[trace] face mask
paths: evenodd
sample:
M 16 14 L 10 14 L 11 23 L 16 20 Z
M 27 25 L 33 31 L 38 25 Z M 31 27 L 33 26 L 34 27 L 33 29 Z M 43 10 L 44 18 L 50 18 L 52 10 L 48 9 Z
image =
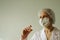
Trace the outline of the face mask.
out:
M 43 18 L 40 18 L 39 23 L 41 26 L 46 27 L 50 24 L 49 18 L 45 17 L 46 18 L 41 19 Z

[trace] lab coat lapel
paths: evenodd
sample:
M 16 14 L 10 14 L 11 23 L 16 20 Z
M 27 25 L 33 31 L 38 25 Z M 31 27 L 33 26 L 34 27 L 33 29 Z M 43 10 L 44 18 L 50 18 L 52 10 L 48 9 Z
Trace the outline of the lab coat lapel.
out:
M 43 40 L 47 40 L 44 30 L 44 28 L 41 32 L 41 39 Z

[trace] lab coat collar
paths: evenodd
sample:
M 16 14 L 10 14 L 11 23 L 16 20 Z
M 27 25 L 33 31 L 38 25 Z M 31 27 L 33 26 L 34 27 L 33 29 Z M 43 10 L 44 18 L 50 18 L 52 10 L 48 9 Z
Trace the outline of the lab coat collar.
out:
M 57 34 L 58 36 L 57 28 L 54 28 L 53 32 L 52 30 L 51 40 L 57 40 L 58 39 L 57 36 L 58 38 Z M 41 39 L 43 40 L 47 40 L 46 33 L 45 35 L 44 29 L 43 27 L 43 30 L 41 32 Z

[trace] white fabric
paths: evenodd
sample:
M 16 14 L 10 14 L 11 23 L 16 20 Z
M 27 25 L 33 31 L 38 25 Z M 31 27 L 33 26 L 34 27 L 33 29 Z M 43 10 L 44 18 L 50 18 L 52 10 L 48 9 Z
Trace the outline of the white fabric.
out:
M 55 21 L 55 14 L 53 10 L 49 8 L 45 8 L 41 10 L 40 10 L 38 16 L 39 14 L 39 18 L 41 13 L 40 12 L 45 12 L 52 18 L 52 22 L 54 25 Z
M 47 40 L 44 30 L 44 29 L 40 31 L 35 33 L 31 39 L 29 40 Z M 59 30 L 56 28 L 54 28 L 53 32 L 52 30 L 52 35 L 50 39 L 51 40 L 60 40 L 60 30 Z
M 46 18 L 41 19 L 43 18 L 40 18 L 39 23 L 42 27 L 47 27 L 50 23 L 49 18 L 45 17 Z

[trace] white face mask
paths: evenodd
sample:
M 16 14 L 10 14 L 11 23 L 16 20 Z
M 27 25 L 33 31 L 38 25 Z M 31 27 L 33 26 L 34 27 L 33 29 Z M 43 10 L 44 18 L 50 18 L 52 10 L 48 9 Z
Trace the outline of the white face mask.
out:
M 46 27 L 50 24 L 49 18 L 45 17 L 46 18 L 41 19 L 43 18 L 40 18 L 39 23 L 41 26 Z

